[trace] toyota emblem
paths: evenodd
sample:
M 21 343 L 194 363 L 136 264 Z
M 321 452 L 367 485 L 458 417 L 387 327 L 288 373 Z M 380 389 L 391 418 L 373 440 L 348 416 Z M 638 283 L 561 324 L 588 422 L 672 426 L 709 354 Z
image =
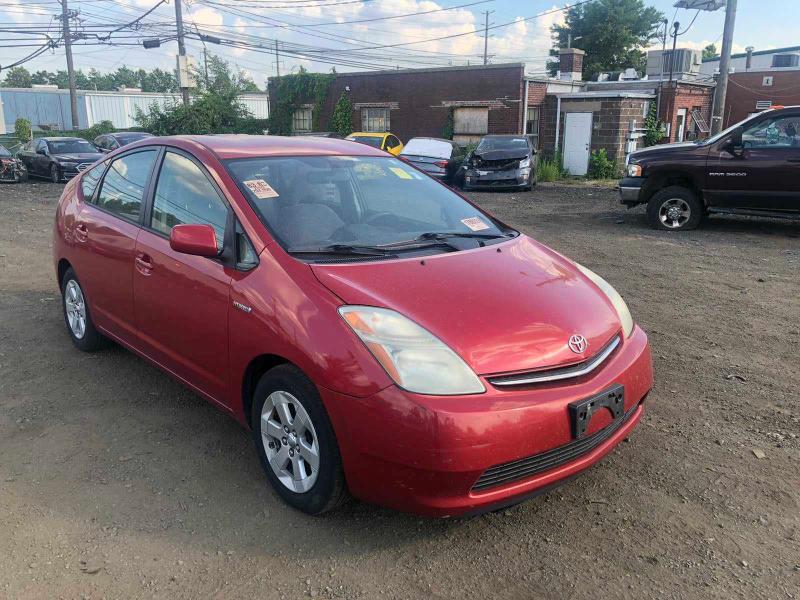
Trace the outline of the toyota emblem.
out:
M 581 335 L 575 334 L 570 337 L 568 343 L 569 348 L 576 354 L 581 354 L 586 351 L 588 346 L 588 342 L 585 337 Z

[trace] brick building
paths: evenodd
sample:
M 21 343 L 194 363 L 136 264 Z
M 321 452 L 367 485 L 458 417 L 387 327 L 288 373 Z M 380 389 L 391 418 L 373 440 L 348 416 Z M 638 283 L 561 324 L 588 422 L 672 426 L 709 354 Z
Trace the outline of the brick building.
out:
M 674 81 L 669 85 L 647 80 L 584 82 L 582 76 L 583 50 L 567 48 L 560 51 L 559 70 L 555 77 L 538 77 L 527 74 L 524 63 L 347 73 L 337 74 L 319 113 L 320 129 L 327 130 L 337 101 L 344 93 L 354 107 L 350 125 L 354 131 L 391 131 L 403 141 L 419 136 L 443 137 L 452 126 L 452 138 L 462 143 L 474 142 L 487 134 L 529 134 L 543 155 L 561 154 L 565 166 L 573 175 L 585 175 L 591 151 L 602 149 L 621 166 L 627 153 L 636 146 L 636 132 L 642 128 L 650 106 L 662 93 L 662 118 L 669 123 L 670 142 L 695 135 L 691 127 L 696 121 L 705 122 L 710 116 L 711 85 L 694 82 Z M 295 110 L 293 131 L 297 134 L 310 132 L 314 105 L 306 104 Z M 275 86 L 270 85 L 270 103 L 276 103 Z

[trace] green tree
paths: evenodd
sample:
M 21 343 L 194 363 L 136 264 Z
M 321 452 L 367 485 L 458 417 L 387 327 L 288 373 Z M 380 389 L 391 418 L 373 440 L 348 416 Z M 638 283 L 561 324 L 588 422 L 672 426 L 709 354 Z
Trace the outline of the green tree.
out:
M 702 49 L 702 60 L 712 59 L 718 56 L 716 45 L 712 43 L 708 45 Z
M 552 30 L 554 48 L 550 55 L 557 56 L 559 48 L 567 47 L 570 35 L 573 41 L 572 46 L 586 51 L 582 71 L 585 80 L 605 71 L 617 71 L 632 67 L 642 72 L 646 65 L 644 49 L 655 38 L 657 28 L 663 18 L 663 14 L 655 8 L 645 6 L 643 0 L 603 0 L 572 6 L 566 11 L 564 25 L 553 25 Z M 549 68 L 553 74 L 559 65 L 551 62 Z
M 353 106 L 345 91 L 342 93 L 335 106 L 330 121 L 329 126 L 331 131 L 335 132 L 344 137 L 352 133 L 352 120 Z
M 29 88 L 32 84 L 32 78 L 30 72 L 24 67 L 18 66 L 12 68 L 7 72 L 3 81 L 3 87 L 10 87 Z
M 26 142 L 32 139 L 32 130 L 30 121 L 26 119 L 22 118 L 18 118 L 15 122 L 15 136 L 22 142 Z
M 128 66 L 123 65 L 114 72 L 112 76 L 115 90 L 121 87 L 137 88 L 141 86 L 141 81 L 136 71 L 127 67 Z

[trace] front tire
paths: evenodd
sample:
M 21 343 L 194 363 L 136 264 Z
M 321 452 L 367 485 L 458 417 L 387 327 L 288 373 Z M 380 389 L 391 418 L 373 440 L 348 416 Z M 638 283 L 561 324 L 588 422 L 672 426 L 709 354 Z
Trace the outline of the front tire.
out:
M 647 205 L 647 218 L 650 226 L 656 229 L 671 231 L 693 230 L 700 224 L 703 217 L 704 209 L 695 192 L 682 186 L 669 186 L 659 191 L 652 196 Z
M 50 178 L 53 183 L 59 183 L 61 180 L 61 172 L 58 166 L 54 162 L 50 167 Z
M 274 490 L 289 505 L 308 514 L 317 515 L 330 511 L 342 504 L 347 497 L 347 493 L 340 453 L 333 429 L 316 387 L 300 370 L 291 365 L 280 365 L 264 374 L 255 389 L 251 420 L 252 437 L 263 468 Z
M 74 345 L 83 352 L 93 352 L 103 347 L 105 339 L 97 330 L 94 325 L 84 291 L 73 269 L 69 268 L 64 275 L 61 288 L 62 296 L 62 304 L 67 330 Z

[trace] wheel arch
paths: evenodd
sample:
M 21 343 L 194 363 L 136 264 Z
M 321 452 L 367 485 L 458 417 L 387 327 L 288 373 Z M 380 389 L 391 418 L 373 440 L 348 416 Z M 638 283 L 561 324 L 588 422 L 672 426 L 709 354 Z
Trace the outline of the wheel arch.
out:
M 702 186 L 698 184 L 693 176 L 684 171 L 666 171 L 655 174 L 649 178 L 644 187 L 643 194 L 643 202 L 646 203 L 659 191 L 667 187 L 674 186 L 678 186 L 686 188 L 695 193 L 698 199 L 705 205 L 705 201 L 703 197 Z
M 251 422 L 253 400 L 254 393 L 259 381 L 264 374 L 270 370 L 280 365 L 289 364 L 299 368 L 289 360 L 281 356 L 274 354 L 262 354 L 253 358 L 245 368 L 241 384 L 241 395 L 243 415 L 248 428 L 250 428 Z
M 63 280 L 66 273 L 68 269 L 72 268 L 71 264 L 66 258 L 62 258 L 58 261 L 57 268 L 57 275 L 58 279 L 57 284 L 60 290 L 61 289 Z

